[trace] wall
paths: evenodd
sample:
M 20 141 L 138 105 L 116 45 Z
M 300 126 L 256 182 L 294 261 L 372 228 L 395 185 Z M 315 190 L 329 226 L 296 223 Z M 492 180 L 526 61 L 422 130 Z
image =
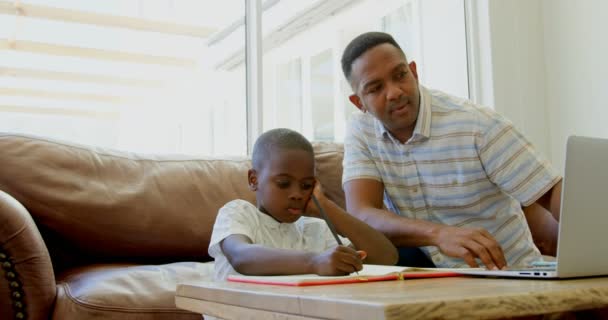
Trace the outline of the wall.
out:
M 563 168 L 566 138 L 573 134 L 608 138 L 608 127 L 605 122 L 608 118 L 608 49 L 608 19 L 608 1 L 600 0 L 580 0 L 576 1 L 560 0 L 543 0 L 544 39 L 546 70 L 546 100 L 550 131 L 549 136 L 552 159 L 559 168 Z
M 569 135 L 574 134 L 608 138 L 608 127 L 603 119 L 608 119 L 608 65 L 604 60 L 608 55 L 608 42 L 605 34 L 608 29 L 608 22 L 605 18 L 608 11 L 608 1 L 598 0 L 514 0 L 508 1 L 488 0 L 488 7 L 492 69 L 492 88 L 494 92 L 494 108 L 513 122 L 555 166 L 559 171 L 563 171 L 566 139 Z
M 539 151 L 547 157 L 550 157 L 551 151 L 547 133 L 548 129 L 548 121 L 546 115 L 544 54 L 542 17 L 542 3 L 538 0 L 517 0 L 503 1 L 489 0 L 489 6 L 491 46 L 494 102 L 494 106 L 496 110 L 510 120 L 529 138 Z

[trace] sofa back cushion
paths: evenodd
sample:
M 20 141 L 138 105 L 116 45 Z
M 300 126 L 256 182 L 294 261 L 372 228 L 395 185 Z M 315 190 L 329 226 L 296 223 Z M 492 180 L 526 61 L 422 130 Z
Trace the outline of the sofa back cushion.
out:
M 44 236 L 55 264 L 61 259 L 68 267 L 79 263 L 70 260 L 88 260 L 81 263 L 96 261 L 144 261 L 209 260 L 207 249 L 213 224 L 219 208 L 229 201 L 238 198 L 255 203 L 255 194 L 248 189 L 246 177 L 251 163 L 247 157 L 218 159 L 187 156 L 144 155 L 90 147 L 24 135 L 0 134 L 0 189 L 12 195 L 28 209 Z M 343 195 L 340 183 L 342 168 L 342 148 L 339 144 L 321 143 L 316 145 L 318 174 L 329 197 L 344 207 Z

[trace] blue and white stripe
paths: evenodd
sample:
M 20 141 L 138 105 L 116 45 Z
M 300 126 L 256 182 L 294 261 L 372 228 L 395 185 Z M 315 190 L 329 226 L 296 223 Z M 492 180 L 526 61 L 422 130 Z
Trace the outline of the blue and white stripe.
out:
M 369 114 L 356 113 L 350 122 L 345 143 L 343 183 L 355 179 L 372 179 L 382 182 L 385 188 L 384 199 L 385 206 L 390 210 L 405 217 L 423 219 L 442 224 L 486 229 L 499 241 L 510 265 L 539 258 L 540 253 L 534 244 L 521 207 L 530 205 L 561 179 L 554 169 L 512 125 L 493 110 L 475 105 L 469 101 L 421 87 L 421 105 L 415 130 L 411 139 L 404 144 L 394 139 L 379 121 Z M 439 267 L 466 267 L 463 260 L 445 256 L 434 247 L 424 247 L 425 251 Z

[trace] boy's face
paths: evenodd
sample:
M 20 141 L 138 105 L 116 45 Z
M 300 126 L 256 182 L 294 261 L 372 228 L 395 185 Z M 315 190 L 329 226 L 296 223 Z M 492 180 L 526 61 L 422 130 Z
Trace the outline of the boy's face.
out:
M 303 150 L 274 150 L 271 154 L 270 158 L 263 162 L 261 170 L 249 170 L 248 176 L 250 188 L 256 191 L 257 205 L 259 210 L 269 215 L 281 223 L 293 223 L 301 217 L 315 185 L 314 169 L 314 156 L 310 153 Z

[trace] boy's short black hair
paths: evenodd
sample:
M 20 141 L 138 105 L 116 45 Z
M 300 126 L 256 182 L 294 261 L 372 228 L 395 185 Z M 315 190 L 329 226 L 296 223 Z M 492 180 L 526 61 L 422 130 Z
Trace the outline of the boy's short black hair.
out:
M 297 132 L 286 128 L 278 128 L 267 131 L 258 137 L 254 145 L 252 155 L 252 165 L 254 170 L 260 170 L 264 160 L 270 158 L 271 151 L 282 150 L 302 150 L 307 152 L 314 156 L 314 153 L 312 145 L 304 136 Z
M 368 32 L 360 35 L 355 38 L 346 46 L 341 59 L 342 70 L 346 79 L 350 82 L 351 80 L 352 65 L 355 60 L 368 50 L 381 44 L 388 43 L 396 47 L 403 53 L 401 48 L 391 35 L 383 32 Z

